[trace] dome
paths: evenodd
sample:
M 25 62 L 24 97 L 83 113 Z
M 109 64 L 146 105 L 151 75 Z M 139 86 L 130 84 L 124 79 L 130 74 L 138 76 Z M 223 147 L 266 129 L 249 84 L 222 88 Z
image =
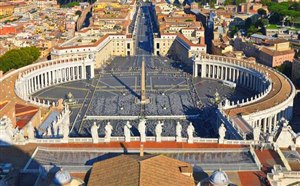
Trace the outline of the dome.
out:
M 53 180 L 55 184 L 62 185 L 64 185 L 70 183 L 72 179 L 70 174 L 69 173 L 69 172 L 63 170 L 59 170 L 55 175 L 54 178 L 54 180 Z
M 218 170 L 219 171 L 214 171 L 212 175 L 209 178 L 209 182 L 215 186 L 226 186 L 230 184 L 230 182 L 227 175 L 224 171 Z

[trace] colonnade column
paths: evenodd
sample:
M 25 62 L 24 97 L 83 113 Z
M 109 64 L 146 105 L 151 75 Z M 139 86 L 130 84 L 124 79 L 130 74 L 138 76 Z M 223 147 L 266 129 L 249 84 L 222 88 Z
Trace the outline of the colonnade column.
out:
M 79 75 L 80 71 L 79 70 L 79 66 L 76 67 L 77 72 L 76 76 L 77 80 L 79 79 Z
M 225 67 L 221 66 L 221 80 L 224 80 L 224 68 Z
M 193 68 L 193 75 L 194 77 L 198 77 L 198 66 L 194 61 Z M 91 69 L 91 71 L 92 71 L 92 70 Z
M 91 68 L 91 78 L 95 77 L 94 76 L 94 65 L 92 63 Z M 196 68 L 197 66 L 196 70 L 197 68 L 197 77 L 198 75 L 198 68 L 199 66 L 197 64 Z
M 268 117 L 268 133 L 271 133 L 272 131 L 272 117 L 270 117 L 272 116 Z
M 206 64 L 201 64 L 201 77 L 204 78 L 206 77 Z
M 267 125 L 266 118 L 265 118 L 261 121 L 263 121 L 263 130 L 265 134 L 267 131 Z

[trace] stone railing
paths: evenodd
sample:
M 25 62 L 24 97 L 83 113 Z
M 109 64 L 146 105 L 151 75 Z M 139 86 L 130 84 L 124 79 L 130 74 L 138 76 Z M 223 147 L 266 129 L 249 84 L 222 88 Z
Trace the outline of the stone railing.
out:
M 67 143 L 61 138 L 39 138 L 29 141 L 32 143 L 57 143 L 55 144 L 62 143 Z M 223 144 L 242 145 L 246 145 L 246 146 L 255 144 L 257 143 L 252 140 L 224 140 Z M 81 138 L 77 138 L 69 137 L 68 139 L 68 143 L 93 143 L 93 139 L 91 137 Z M 216 138 L 206 138 L 194 137 L 193 142 L 194 143 L 210 143 L 214 144 L 218 143 L 218 139 Z M 125 137 L 121 136 L 114 136 L 110 138 L 111 143 L 112 142 L 125 142 Z M 163 142 L 176 142 L 176 137 L 172 136 L 167 137 L 162 135 L 161 140 Z M 147 136 L 146 138 L 146 142 L 156 142 L 156 137 L 154 136 Z M 140 141 L 140 137 L 138 136 L 134 136 L 130 138 L 130 142 Z M 106 143 L 105 138 L 99 138 L 98 141 L 100 143 Z M 188 142 L 188 138 L 181 138 L 183 143 L 184 142 Z
M 222 104 L 220 105 L 222 109 L 229 109 L 247 105 L 257 102 L 262 99 L 270 93 L 272 89 L 272 84 L 270 84 L 266 90 L 249 98 L 243 99 L 242 98 L 241 103 L 239 100 L 235 102 L 233 101 L 231 102 L 227 100 L 223 100 L 225 101 L 219 104 Z
M 41 106 L 44 107 L 50 107 L 52 105 L 56 105 L 56 102 L 51 102 L 48 100 L 42 100 L 37 97 L 29 96 L 27 101 L 35 105 Z

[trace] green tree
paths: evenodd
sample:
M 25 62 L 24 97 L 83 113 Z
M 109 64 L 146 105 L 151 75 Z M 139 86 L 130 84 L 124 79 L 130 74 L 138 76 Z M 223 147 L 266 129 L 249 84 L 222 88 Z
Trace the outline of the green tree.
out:
M 248 28 L 250 29 L 247 29 L 247 35 L 248 37 L 252 35 L 252 34 L 259 33 L 258 27 L 257 29 L 254 25 L 252 25 Z
M 261 8 L 257 10 L 257 12 L 261 17 L 266 15 L 267 14 L 266 10 L 265 10 L 262 8 Z
M 240 29 L 236 26 L 231 26 L 230 29 L 230 37 L 234 37 L 234 36 L 239 30 Z
M 266 5 L 272 1 L 270 0 L 261 0 L 261 3 L 264 5 Z
M 287 61 L 286 61 L 279 66 L 275 67 L 275 69 L 281 72 L 286 75 L 286 76 L 291 77 L 292 70 L 292 66 L 291 62 Z
M 16 69 L 30 64 L 32 63 L 39 58 L 40 54 L 40 52 L 38 48 L 34 47 L 24 47 L 26 48 L 14 49 L 10 50 L 0 57 L 0 70 L 6 72 L 12 69 Z
M 251 28 L 249 27 L 253 24 L 251 18 L 248 17 L 245 21 L 245 27 L 246 29 Z
M 76 15 L 81 16 L 82 12 L 79 10 L 78 9 L 75 13 Z
M 244 3 L 247 1 L 245 0 L 235 0 L 235 5 L 240 5 L 238 4 Z
M 224 5 L 233 5 L 233 3 L 234 5 L 233 0 L 225 0 L 224 3 Z

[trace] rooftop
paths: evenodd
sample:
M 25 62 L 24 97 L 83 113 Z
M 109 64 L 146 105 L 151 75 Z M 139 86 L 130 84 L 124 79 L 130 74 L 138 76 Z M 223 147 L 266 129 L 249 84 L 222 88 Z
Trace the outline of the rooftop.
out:
M 180 168 L 184 167 L 188 167 L 192 168 L 190 164 L 161 155 L 154 156 L 152 155 L 139 156 L 137 155 L 122 155 L 110 159 L 94 163 L 88 183 L 88 186 L 101 185 L 195 185 L 193 177 L 186 175 L 182 173 Z

